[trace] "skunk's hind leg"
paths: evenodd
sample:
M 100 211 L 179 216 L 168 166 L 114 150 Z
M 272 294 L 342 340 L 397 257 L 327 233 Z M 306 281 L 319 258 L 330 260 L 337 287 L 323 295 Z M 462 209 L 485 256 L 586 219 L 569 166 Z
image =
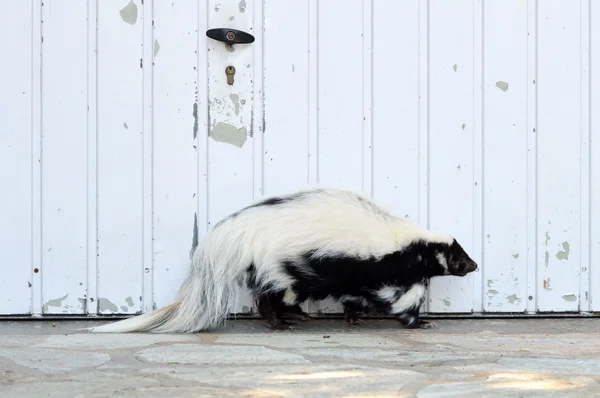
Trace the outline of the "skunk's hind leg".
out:
M 425 329 L 430 329 L 437 328 L 437 324 L 432 322 L 422 320 L 419 316 L 419 308 L 417 307 L 410 310 L 400 314 L 396 314 L 396 317 L 403 327 L 409 329 L 418 329 L 416 328 Z
M 278 292 L 274 293 L 268 292 L 270 293 L 263 293 L 258 296 L 257 303 L 258 310 L 260 314 L 267 322 L 270 328 L 281 330 L 294 328 L 292 327 L 296 324 L 287 322 L 283 318 L 284 313 L 288 307 L 283 301 L 283 292 Z
M 364 323 L 359 317 L 364 309 L 362 305 L 354 301 L 348 300 L 342 302 L 344 311 L 345 319 L 348 324 L 353 325 L 360 325 Z

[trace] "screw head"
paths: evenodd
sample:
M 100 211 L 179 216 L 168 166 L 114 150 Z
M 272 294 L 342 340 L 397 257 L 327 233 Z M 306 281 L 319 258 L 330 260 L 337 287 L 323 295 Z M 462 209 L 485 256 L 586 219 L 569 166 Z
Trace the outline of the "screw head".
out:
M 230 31 L 229 30 L 226 34 L 226 38 L 231 41 L 233 41 L 234 40 L 236 36 L 234 32 Z

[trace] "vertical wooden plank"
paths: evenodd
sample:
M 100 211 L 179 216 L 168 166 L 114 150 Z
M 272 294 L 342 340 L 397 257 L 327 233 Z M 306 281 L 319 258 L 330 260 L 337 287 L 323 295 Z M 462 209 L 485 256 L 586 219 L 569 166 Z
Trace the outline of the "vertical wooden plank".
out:
M 483 121 L 484 139 L 484 173 L 483 177 L 484 199 L 484 253 L 482 270 L 484 279 L 483 303 L 485 312 L 525 312 L 527 301 L 527 189 L 535 189 L 534 185 L 528 187 L 527 174 L 527 93 L 528 89 L 527 72 L 527 17 L 526 7 L 521 0 L 509 0 L 502 2 L 489 2 L 484 5 L 484 78 L 483 100 L 485 117 Z M 504 23 L 508 20 L 512 21 L 510 26 Z M 510 162 L 506 161 L 510 153 Z
M 579 292 L 580 296 L 579 311 L 584 312 L 591 310 L 590 303 L 590 269 L 592 265 L 590 248 L 591 240 L 591 209 L 592 205 L 590 192 L 592 188 L 591 171 L 591 157 L 590 146 L 592 137 L 590 124 L 591 118 L 591 98 L 590 93 L 591 77 L 590 73 L 591 61 L 590 55 L 591 37 L 591 0 L 580 0 L 580 38 L 581 42 L 580 55 L 580 117 L 581 123 L 580 188 L 581 210 L 581 249 L 580 280 Z
M 153 182 L 153 141 L 154 137 L 153 124 L 153 80 L 155 43 L 154 38 L 154 0 L 146 0 L 141 2 L 143 15 L 141 19 L 142 27 L 142 63 L 143 67 L 142 100 L 142 134 L 143 138 L 142 171 L 142 260 L 143 273 L 142 288 L 142 312 L 149 312 L 156 308 L 153 295 L 154 251 Z M 126 310 L 123 305 L 122 311 Z
M 142 45 L 143 23 L 143 12 L 140 0 L 126 0 L 118 2 L 98 2 L 98 190 L 98 310 L 100 314 L 123 313 L 141 312 L 143 268 L 142 247 L 143 229 L 143 103 L 142 99 L 143 75 Z
M 318 31 L 319 9 L 318 0 L 308 0 L 308 81 L 308 166 L 308 182 L 310 186 L 318 184 L 319 180 L 319 158 L 318 154 L 319 146 L 319 87 L 318 83 L 319 73 L 319 48 Z
M 402 2 L 391 0 L 373 1 L 373 169 L 373 186 L 374 198 L 396 215 L 417 220 L 419 215 L 419 92 L 419 2 Z M 393 51 L 389 51 L 389 37 L 396 37 Z
M 264 9 L 266 23 L 264 34 L 265 38 L 263 46 L 264 56 L 264 108 L 265 116 L 264 147 L 264 195 L 269 196 L 304 188 L 308 184 L 309 107 L 314 104 L 309 103 L 309 58 L 307 54 L 309 50 L 309 20 L 309 3 L 300 4 L 294 8 L 294 12 L 289 12 L 289 5 L 284 2 L 266 1 Z M 281 82 L 286 82 L 286 89 L 282 90 Z
M 31 178 L 31 218 L 32 237 L 31 244 L 32 260 L 31 265 L 33 269 L 31 298 L 32 312 L 35 316 L 41 315 L 43 311 L 42 300 L 42 276 L 43 272 L 42 251 L 42 205 L 43 201 L 42 194 L 42 136 L 43 132 L 42 119 L 42 47 L 43 35 L 42 0 L 34 0 L 32 4 L 32 39 L 31 43 L 32 55 L 31 75 L 32 93 L 31 121 L 32 125 L 31 140 L 31 165 L 32 169 Z
M 87 112 L 87 219 L 87 290 L 86 294 L 87 302 L 87 314 L 98 314 L 97 292 L 98 276 L 98 209 L 97 203 L 98 197 L 98 147 L 97 136 L 98 130 L 97 103 L 98 49 L 97 31 L 98 23 L 98 0 L 88 0 L 87 5 L 87 100 L 88 107 Z
M 429 18 L 429 0 L 419 0 L 418 5 L 418 110 L 418 179 L 418 202 L 417 206 L 418 212 L 417 218 L 419 223 L 424 227 L 429 228 L 429 120 L 429 77 L 430 73 L 429 50 L 430 25 Z M 428 305 L 427 301 L 424 305 Z
M 580 80 L 581 76 L 580 63 L 580 4 L 564 0 L 538 1 L 538 195 L 538 287 L 538 311 L 577 311 L 579 306 L 579 280 L 581 255 L 580 218 L 581 213 L 580 196 L 580 157 L 581 153 Z
M 32 151 L 32 100 L 33 96 L 32 77 L 32 41 L 34 40 L 32 23 L 41 23 L 32 19 L 32 2 L 5 2 L 0 7 L 0 25 L 9 35 L 0 36 L 0 54 L 10 54 L 11 61 L 0 64 L 0 125 L 0 186 L 11 195 L 2 195 L 0 202 L 0 264 L 0 289 L 2 296 L 0 303 L 0 314 L 31 314 L 32 266 Z
M 474 5 L 472 0 L 464 0 L 449 2 L 442 0 L 431 0 L 430 5 L 430 36 L 429 40 L 430 64 L 429 102 L 430 106 L 429 132 L 430 200 L 430 229 L 453 235 L 469 254 L 474 252 L 473 222 L 474 192 L 473 175 L 474 171 L 473 152 L 474 127 L 473 80 Z M 429 298 L 429 312 L 471 312 L 473 308 L 473 273 L 465 277 L 445 277 L 432 280 Z
M 527 255 L 526 259 L 527 283 L 527 300 L 526 309 L 528 313 L 535 313 L 537 309 L 537 292 L 538 288 L 537 277 L 538 256 L 537 251 L 537 228 L 538 224 L 537 215 L 537 188 L 538 184 L 537 177 L 537 40 L 538 36 L 537 23 L 537 0 L 527 0 L 527 118 Z
M 194 0 L 180 0 L 171 2 L 154 2 L 154 20 L 155 36 L 153 45 L 154 65 L 153 109 L 154 113 L 154 182 L 153 187 L 154 209 L 154 298 L 158 309 L 172 303 L 183 279 L 187 275 L 194 238 L 201 239 L 206 224 L 198 225 L 198 131 L 202 131 L 197 124 L 197 119 L 206 113 L 206 90 L 206 69 L 199 70 L 198 40 L 205 40 L 206 17 L 199 21 L 199 2 Z M 200 55 L 205 56 L 204 46 Z
M 600 152 L 600 116 L 600 6 L 596 3 L 591 3 L 590 16 L 590 41 L 591 46 L 590 57 L 590 95 L 591 99 L 590 110 L 591 119 L 590 124 L 590 153 L 595 155 L 590 157 L 590 201 L 591 205 L 590 224 L 590 311 L 600 311 L 600 209 L 597 204 L 600 203 L 600 157 L 596 155 Z
M 208 72 L 210 77 L 208 86 L 209 108 L 208 178 L 208 203 L 209 207 L 208 222 L 209 227 L 230 214 L 251 203 L 254 197 L 253 142 L 253 135 L 261 133 L 253 122 L 254 51 L 260 51 L 260 43 L 234 45 L 233 48 L 211 38 L 208 42 Z M 254 29 L 254 1 L 226 2 L 211 0 L 208 3 L 209 27 L 230 27 L 252 33 Z M 246 291 L 241 298 L 236 312 L 249 312 L 252 302 Z M 235 67 L 234 83 L 230 86 L 227 82 L 226 67 Z
M 363 0 L 362 31 L 362 114 L 363 118 L 362 125 L 363 172 L 362 173 L 362 192 L 373 197 L 374 181 L 374 155 L 373 142 L 374 138 L 373 123 L 373 96 L 374 92 L 373 71 L 373 65 L 374 59 L 373 55 L 374 23 L 374 0 Z
M 483 0 L 473 0 L 473 161 L 473 246 L 471 256 L 477 263 L 482 264 L 484 239 L 483 240 L 484 225 L 483 202 L 484 198 L 483 187 L 484 162 L 483 125 L 484 112 L 483 107 L 484 81 L 484 13 Z M 483 273 L 478 269 L 473 275 L 473 312 L 479 313 L 483 312 Z
M 86 313 L 87 261 L 87 129 L 87 5 L 84 1 L 73 4 L 62 2 L 45 2 L 42 7 L 43 27 L 42 104 L 43 148 L 42 167 L 42 260 L 43 264 L 42 287 L 43 314 L 81 314 Z
M 264 130 L 266 121 L 266 117 L 264 103 L 265 98 L 264 65 L 264 34 L 266 27 L 264 9 L 266 0 L 259 0 L 253 3 L 253 29 L 255 40 L 261 44 L 254 48 L 253 55 L 253 81 L 255 82 L 252 87 L 251 128 L 253 132 L 252 146 L 253 150 L 253 201 L 258 200 L 264 196 Z
M 209 29 L 209 24 L 210 16 L 208 12 L 208 0 L 202 0 L 198 5 L 198 27 L 199 31 L 198 42 L 198 72 L 197 79 L 198 89 L 196 93 L 195 100 L 196 107 L 193 110 L 194 122 L 193 131 L 196 136 L 197 149 L 198 169 L 197 190 L 198 188 L 197 203 L 197 211 L 198 239 L 202 238 L 208 229 L 209 215 L 209 183 L 208 178 L 209 156 L 209 143 L 210 103 L 208 91 L 209 83 L 209 76 L 208 72 L 209 58 L 208 43 L 210 40 L 206 35 L 202 36 L 201 29 L 205 31 Z
M 350 0 L 343 3 L 337 2 L 319 2 L 318 35 L 319 56 L 318 61 L 319 77 L 318 82 L 319 100 L 319 134 L 318 138 L 319 184 L 361 191 L 363 178 L 363 103 L 362 99 L 363 49 L 362 31 L 363 21 L 363 0 Z M 343 36 L 339 33 L 343 25 Z

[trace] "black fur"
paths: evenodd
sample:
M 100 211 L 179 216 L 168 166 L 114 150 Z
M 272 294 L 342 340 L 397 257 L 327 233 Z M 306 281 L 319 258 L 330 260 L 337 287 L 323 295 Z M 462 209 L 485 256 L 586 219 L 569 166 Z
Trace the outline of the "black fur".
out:
M 272 328 L 285 328 L 290 325 L 284 319 L 284 314 L 308 317 L 298 306 L 307 300 L 322 300 L 329 297 L 339 300 L 345 296 L 352 296 L 353 299 L 342 300 L 347 321 L 351 324 L 359 324 L 359 312 L 370 311 L 391 313 L 391 301 L 379 298 L 375 292 L 385 286 L 393 286 L 396 290 L 394 300 L 398 299 L 416 284 L 428 285 L 430 278 L 444 274 L 445 269 L 436 256 L 439 252 L 447 259 L 448 269 L 453 275 L 463 275 L 476 269 L 476 265 L 455 240 L 451 245 L 418 241 L 399 251 L 388 254 L 378 259 L 359 259 L 347 256 L 325 257 L 316 258 L 313 252 L 307 253 L 300 259 L 282 264 L 283 268 L 295 281 L 291 288 L 296 296 L 296 301 L 292 306 L 283 302 L 284 291 L 273 291 L 273 286 L 263 285 L 256 280 L 255 266 L 248 267 L 248 286 L 258 298 L 258 310 Z M 428 323 L 419 319 L 420 302 L 402 313 L 396 315 L 402 325 L 409 328 L 418 327 L 429 327 Z
M 258 202 L 254 203 L 231 214 L 220 221 L 215 225 L 215 228 L 224 222 L 232 219 L 238 216 L 243 212 L 249 209 L 260 207 L 265 207 L 276 206 L 288 203 L 300 199 L 308 193 L 306 192 L 300 192 L 284 196 L 276 197 L 271 197 Z

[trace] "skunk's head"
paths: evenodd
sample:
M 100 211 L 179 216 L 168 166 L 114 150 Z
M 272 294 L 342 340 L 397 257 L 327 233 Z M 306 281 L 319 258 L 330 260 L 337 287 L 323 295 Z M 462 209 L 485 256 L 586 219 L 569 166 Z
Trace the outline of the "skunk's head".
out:
M 469 256 L 458 242 L 454 238 L 452 244 L 445 246 L 444 249 L 437 252 L 436 257 L 440 265 L 444 270 L 444 274 L 447 275 L 464 276 L 471 272 L 477 271 L 478 267 L 477 263 L 473 260 Z

